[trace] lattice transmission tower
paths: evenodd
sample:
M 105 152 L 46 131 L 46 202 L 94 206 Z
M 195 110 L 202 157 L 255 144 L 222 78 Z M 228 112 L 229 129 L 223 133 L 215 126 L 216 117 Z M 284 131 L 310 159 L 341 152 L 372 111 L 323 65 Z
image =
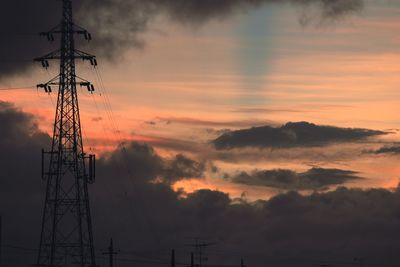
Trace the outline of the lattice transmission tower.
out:
M 46 83 L 37 85 L 48 93 L 52 92 L 52 87 L 58 87 L 58 94 L 51 151 L 47 152 L 42 151 L 42 177 L 47 181 L 47 185 L 42 222 L 39 250 L 37 260 L 37 266 L 55 267 L 66 266 L 71 264 L 83 267 L 88 266 L 92 267 L 96 266 L 91 217 L 89 204 L 88 185 L 94 182 L 95 174 L 95 155 L 85 155 L 83 147 L 77 90 L 77 85 L 85 87 L 92 93 L 95 89 L 91 83 L 78 77 L 75 72 L 75 59 L 88 60 L 94 66 L 98 65 L 94 56 L 75 49 L 74 35 L 82 35 L 86 40 L 91 41 L 91 33 L 73 23 L 71 0 L 62 0 L 62 18 L 60 24 L 49 31 L 40 33 L 50 41 L 55 41 L 54 35 L 60 35 L 61 45 L 59 49 L 34 60 L 42 63 L 43 67 L 47 68 L 50 60 L 59 60 L 60 66 L 60 71 L 58 75 Z

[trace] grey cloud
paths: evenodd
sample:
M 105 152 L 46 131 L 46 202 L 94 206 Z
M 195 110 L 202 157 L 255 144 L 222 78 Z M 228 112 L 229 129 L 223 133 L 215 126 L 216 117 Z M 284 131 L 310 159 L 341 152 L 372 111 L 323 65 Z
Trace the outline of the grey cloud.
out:
M 153 140 L 148 141 L 148 145 L 149 144 L 155 147 L 160 148 L 176 151 L 188 153 L 192 153 L 191 154 L 199 152 L 203 147 L 197 142 L 179 139 L 160 137 L 154 137 L 153 135 Z
M 43 0 L 33 1 L 16 0 L 14 1 L 1 1 L 0 6 L 0 32 L 2 36 L 2 41 L 0 44 L 0 78 L 9 75 L 22 73 L 34 65 L 33 58 L 55 49 L 52 45 L 48 45 L 44 40 L 40 40 L 39 36 L 39 32 L 47 30 L 58 24 L 60 14 L 60 1 Z
M 40 152 L 42 148 L 46 148 L 50 142 L 50 137 L 46 134 L 40 131 L 34 118 L 31 114 L 24 113 L 9 103 L 0 101 L 0 120 L 1 124 L 0 139 L 0 170 L 2 178 L 0 181 L 0 193 L 8 195 L 11 190 L 19 188 L 18 194 L 22 195 L 32 187 L 37 188 L 34 184 L 34 179 L 30 179 L 32 175 L 40 173 L 40 166 L 39 157 L 36 157 Z M 32 164 L 34 168 L 24 168 L 22 165 L 26 163 Z M 26 182 L 23 188 L 18 186 Z
M 214 140 L 212 142 L 216 149 L 227 149 L 239 147 L 281 148 L 321 146 L 334 143 L 347 142 L 355 142 L 364 140 L 367 138 L 386 134 L 385 132 L 376 130 L 353 128 L 342 128 L 331 126 L 323 126 L 317 125 L 307 122 L 290 122 L 280 127 L 274 127 L 268 126 L 256 127 L 234 131 L 223 134 Z
M 198 162 L 185 156 L 179 153 L 172 161 L 167 162 L 163 177 L 168 182 L 172 183 L 185 178 L 203 178 L 206 170 L 206 164 L 203 162 Z
M 307 196 L 292 192 L 278 195 L 270 199 L 249 203 L 242 199 L 232 200 L 228 194 L 219 191 L 201 190 L 188 194 L 173 191 L 168 183 L 150 183 L 162 171 L 164 159 L 150 147 L 143 144 L 129 143 L 106 156 L 99 159 L 96 183 L 90 186 L 90 192 L 97 256 L 108 244 L 109 238 L 113 236 L 115 246 L 122 251 L 115 260 L 119 267 L 133 266 L 131 262 L 119 261 L 123 259 L 160 259 L 167 263 L 170 249 L 176 248 L 178 261 L 188 263 L 190 248 L 184 245 L 192 241 L 188 237 L 206 237 L 218 242 L 216 246 L 205 251 L 210 263 L 237 265 L 242 256 L 248 266 L 319 266 L 325 262 L 339 266 L 344 262 L 353 262 L 354 256 L 365 257 L 365 265 L 397 265 L 400 246 L 397 233 L 400 226 L 400 192 L 381 189 L 364 190 L 340 188 L 331 192 L 317 193 Z M 40 147 L 50 145 L 50 138 L 34 126 L 34 118 L 10 105 L 1 103 L 0 124 L 8 126 L 0 131 L 3 135 L 0 141 L 0 210 L 3 220 L 3 246 L 2 263 L 6 266 L 26 266 L 35 261 L 35 249 L 38 243 L 45 182 L 40 180 Z M 11 248 L 10 245 L 31 249 L 29 255 L 26 250 Z M 106 259 L 99 258 L 98 265 L 107 265 Z M 157 264 L 147 263 L 142 266 L 161 266 Z
M 204 162 L 199 162 L 188 157 L 182 154 L 177 155 L 171 159 L 163 158 L 158 155 L 151 146 L 145 143 L 133 142 L 129 142 L 120 145 L 118 149 L 107 156 L 100 159 L 100 165 L 105 167 L 104 173 L 111 175 L 110 176 L 117 172 L 121 172 L 121 168 L 129 171 L 134 179 L 146 182 L 156 179 L 160 182 L 164 182 L 170 184 L 185 179 L 190 179 L 195 178 L 199 179 L 204 177 L 204 174 L 207 168 L 207 164 Z
M 181 24 L 193 25 L 197 26 L 213 19 L 219 19 L 224 18 L 238 12 L 243 12 L 252 10 L 266 4 L 292 4 L 304 7 L 317 7 L 320 11 L 320 19 L 326 19 L 331 20 L 362 9 L 364 4 L 363 0 L 291 0 L 220 0 L 216 1 L 210 0 L 132 0 L 128 1 L 120 0 L 84 0 L 80 9 L 80 18 L 91 28 L 98 29 L 96 33 L 101 40 L 101 48 L 104 53 L 113 56 L 112 51 L 119 48 L 129 46 L 143 46 L 143 42 L 137 35 L 146 30 L 149 22 L 154 19 L 157 15 L 163 15 L 171 20 Z
M 384 146 L 376 150 L 372 151 L 370 151 L 371 153 L 380 154 L 400 154 L 400 146 Z
M 320 11 L 321 18 L 329 19 L 341 17 L 346 14 L 360 10 L 363 6 L 363 0 L 224 0 L 88 0 L 73 1 L 74 7 L 77 12 L 75 16 L 78 24 L 88 28 L 92 33 L 94 38 L 91 47 L 98 56 L 111 59 L 122 53 L 124 49 L 131 47 L 143 47 L 143 41 L 140 37 L 141 33 L 147 30 L 149 22 L 159 15 L 163 15 L 178 23 L 198 25 L 212 19 L 219 19 L 230 15 L 236 12 L 248 11 L 269 3 L 276 4 L 280 3 L 284 4 L 288 3 L 308 7 L 317 7 Z M 36 1 L 14 0 L 0 2 L 0 32 L 3 37 L 0 47 L 0 62 L 0 77 L 15 74 L 20 74 L 32 66 L 31 59 L 54 49 L 59 45 L 57 41 L 50 45 L 46 45 L 46 41 L 36 37 L 35 33 L 45 31 L 58 24 L 61 12 L 60 7 L 62 1 L 40 0 Z M 81 40 L 80 45 L 85 43 Z
M 47 148 L 51 141 L 50 137 L 39 130 L 35 118 L 30 114 L 23 112 L 10 103 L 0 101 L 0 123 L 1 127 L 0 134 L 0 213 L 3 219 L 3 232 L 3 240 L 8 240 L 11 242 L 23 244 L 27 237 L 24 228 L 30 229 L 39 227 L 38 217 L 35 217 L 35 212 L 40 213 L 42 208 L 42 200 L 44 192 L 40 176 L 40 152 L 42 148 Z M 29 239 L 37 236 L 28 233 Z M 8 258 L 2 256 L 2 262 Z M 25 225 L 28 221 L 30 225 Z
M 228 177 L 232 182 L 241 184 L 257 186 L 262 186 L 287 190 L 325 190 L 334 185 L 340 185 L 346 182 L 361 179 L 356 172 L 338 169 L 327 169 L 314 167 L 305 172 L 300 173 L 292 170 L 284 169 L 262 170 L 254 170 L 249 173 L 244 171 L 240 172 Z
M 93 117 L 92 120 L 92 121 L 97 122 L 99 122 L 103 120 L 104 119 L 100 116 L 95 116 L 97 117 Z

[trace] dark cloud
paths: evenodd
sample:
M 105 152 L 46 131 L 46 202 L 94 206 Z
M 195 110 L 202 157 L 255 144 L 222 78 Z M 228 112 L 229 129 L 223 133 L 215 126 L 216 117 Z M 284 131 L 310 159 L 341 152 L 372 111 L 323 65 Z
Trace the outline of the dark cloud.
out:
M 369 151 L 372 153 L 379 154 L 400 154 L 400 146 L 385 146 L 373 151 Z
M 104 119 L 100 116 L 95 116 L 97 117 L 93 117 L 92 120 L 92 121 L 97 122 L 99 122 L 103 120 Z
M 158 15 L 162 15 L 179 24 L 186 24 L 192 26 L 197 26 L 213 19 L 221 19 L 238 12 L 246 12 L 266 4 L 292 4 L 304 7 L 317 7 L 320 11 L 320 19 L 324 20 L 326 19 L 331 20 L 362 9 L 363 5 L 363 0 L 291 0 L 220 0 L 216 1 L 212 0 L 132 0 L 128 1 L 122 0 L 85 0 L 80 7 L 79 16 L 85 24 L 94 29 L 98 29 L 96 33 L 101 42 L 101 48 L 102 52 L 110 56 L 114 56 L 112 50 L 120 51 L 120 47 L 133 46 L 142 47 L 144 42 L 137 35 L 147 29 L 148 23 Z
M 196 153 L 200 151 L 201 151 L 204 146 L 200 145 L 199 143 L 192 140 L 190 141 L 187 140 L 170 138 L 154 136 L 149 136 L 151 140 L 150 139 L 147 143 L 155 147 L 165 149 L 182 152 L 189 153 Z
M 0 168 L 2 179 L 0 181 L 0 193 L 8 195 L 13 190 L 20 189 L 18 194 L 22 197 L 24 192 L 32 187 L 38 188 L 35 184 L 33 179 L 28 179 L 34 174 L 40 174 L 40 164 L 38 156 L 42 148 L 47 147 L 50 142 L 50 137 L 39 130 L 37 124 L 32 115 L 22 112 L 10 103 L 0 101 L 0 120 L 1 124 L 0 139 Z M 20 164 L 26 163 L 33 164 L 33 168 L 23 168 Z M 26 186 L 18 187 L 26 181 Z M 10 168 L 12 166 L 15 168 Z
M 338 169 L 327 169 L 314 167 L 305 172 L 299 173 L 291 170 L 285 169 L 261 170 L 254 170 L 249 173 L 244 171 L 228 177 L 232 182 L 241 184 L 258 186 L 262 186 L 287 190 L 325 190 L 334 185 L 340 185 L 346 182 L 361 179 L 356 172 Z
M 150 125 L 155 125 L 158 124 L 154 121 L 146 121 L 143 123 Z
M 139 35 L 146 30 L 150 21 L 159 15 L 163 15 L 178 23 L 198 25 L 212 19 L 218 19 L 226 17 L 236 12 L 242 12 L 257 8 L 264 4 L 273 3 L 289 3 L 306 7 L 317 7 L 320 11 L 320 17 L 326 19 L 336 18 L 361 9 L 363 5 L 363 0 L 224 0 L 90 0 L 72 1 L 76 12 L 76 22 L 91 31 L 95 40 L 91 45 L 91 49 L 100 57 L 113 58 L 122 53 L 127 47 L 143 47 L 143 42 Z M 32 1 L 18 0 L 0 2 L 0 32 L 3 38 L 0 47 L 0 77 L 20 73 L 32 66 L 31 59 L 53 50 L 59 45 L 57 40 L 51 45 L 46 45 L 46 41 L 37 37 L 36 33 L 48 30 L 58 24 L 61 13 L 61 1 L 43 0 Z M 80 45 L 86 43 L 79 39 Z
M 173 160 L 168 162 L 166 165 L 163 176 L 165 180 L 171 183 L 181 180 L 185 178 L 203 178 L 206 170 L 206 164 L 203 162 L 198 162 L 191 159 L 179 153 Z
M 377 136 L 386 134 L 386 132 L 366 129 L 352 128 L 342 128 L 331 126 L 321 126 L 306 122 L 290 122 L 280 127 L 274 127 L 268 126 L 256 127 L 234 131 L 223 134 L 214 140 L 212 142 L 216 149 L 227 149 L 239 147 L 258 147 L 283 148 L 298 147 L 321 146 L 334 143 L 343 142 L 352 142 L 364 140 L 369 137 Z
M 249 203 L 242 199 L 231 199 L 229 195 L 219 191 L 201 190 L 188 194 L 173 191 L 168 183 L 153 183 L 154 179 L 164 172 L 166 161 L 146 144 L 128 143 L 98 161 L 96 182 L 90 186 L 90 194 L 98 264 L 104 267 L 108 262 L 101 254 L 102 249 L 107 247 L 109 238 L 113 236 L 115 247 L 121 250 L 116 259 L 119 267 L 132 266 L 133 262 L 121 261 L 125 259 L 163 261 L 168 262 L 170 248 L 176 248 L 178 262 L 188 263 L 191 248 L 185 245 L 192 242 L 191 237 L 203 237 L 217 241 L 217 245 L 206 250 L 209 264 L 238 264 L 242 256 L 248 266 L 319 266 L 324 263 L 340 266 L 354 264 L 353 257 L 364 257 L 366 265 L 397 265 L 400 247 L 398 230 L 400 226 L 400 191 L 393 192 L 382 189 L 361 190 L 340 188 L 334 191 L 303 196 L 294 192 L 281 194 L 270 199 Z M 0 210 L 3 220 L 3 244 L 2 263 L 6 266 L 26 266 L 35 261 L 36 248 L 38 243 L 45 182 L 40 180 L 40 148 L 50 145 L 50 137 L 40 131 L 35 125 L 34 118 L 9 104 L 1 103 L 0 122 L 2 126 L 0 144 Z M 191 160 L 179 159 L 184 162 L 183 166 L 191 165 Z M 142 262 L 143 266 L 161 266 Z
M 37 212 L 41 213 L 42 207 L 42 201 L 44 193 L 40 176 L 41 171 L 40 152 L 42 148 L 47 148 L 51 141 L 48 135 L 40 131 L 34 118 L 31 114 L 25 113 L 18 109 L 12 104 L 0 101 L 0 123 L 1 127 L 0 134 L 0 214 L 3 220 L 3 232 L 3 240 L 21 244 L 25 243 L 27 231 L 21 230 L 28 226 L 25 223 L 30 222 L 29 229 L 38 228 L 39 224 L 34 215 Z M 32 239 L 38 236 L 33 233 L 29 233 L 28 238 Z M 3 264 L 10 255 L 6 256 L 2 257 Z
M 107 166 L 103 171 L 111 176 L 113 173 L 120 172 L 120 168 L 128 170 L 134 180 L 146 181 L 157 180 L 157 182 L 164 182 L 168 184 L 171 184 L 180 180 L 196 178 L 199 179 L 204 177 L 204 173 L 207 168 L 207 164 L 204 162 L 199 162 L 188 157 L 182 154 L 178 154 L 174 158 L 170 159 L 163 158 L 158 155 L 151 146 L 145 143 L 133 142 L 121 144 L 117 150 L 100 159 L 100 166 Z

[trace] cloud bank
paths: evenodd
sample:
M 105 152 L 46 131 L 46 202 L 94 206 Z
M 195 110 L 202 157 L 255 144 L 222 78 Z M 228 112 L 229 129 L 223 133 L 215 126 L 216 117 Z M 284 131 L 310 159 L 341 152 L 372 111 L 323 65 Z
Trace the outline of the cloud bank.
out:
M 376 150 L 370 152 L 377 154 L 390 154 L 395 155 L 400 154 L 400 147 L 398 146 L 384 146 Z
M 319 12 L 321 19 L 336 19 L 361 10 L 363 6 L 363 0 L 223 0 L 99 0 L 73 1 L 77 23 L 91 31 L 94 38 L 90 48 L 100 57 L 112 59 L 126 50 L 133 47 L 141 47 L 145 44 L 139 35 L 148 29 L 148 24 L 159 16 L 164 16 L 176 23 L 188 25 L 200 25 L 210 20 L 224 18 L 236 13 L 250 11 L 266 4 L 291 4 L 309 9 L 316 8 Z M 0 78 L 8 75 L 19 74 L 32 67 L 32 59 L 54 49 L 59 45 L 57 41 L 50 45 L 46 45 L 46 40 L 41 40 L 36 35 L 40 32 L 48 30 L 59 23 L 59 18 L 61 14 L 61 2 L 49 0 L 28 1 L 22 0 L 0 2 L 0 32 L 3 37 L 0 47 L 0 62 Z M 85 44 L 78 37 L 79 45 Z
M 343 128 L 331 126 L 325 126 L 317 125 L 307 122 L 290 122 L 280 127 L 264 126 L 238 130 L 225 133 L 214 140 L 212 142 L 216 149 L 228 149 L 242 147 L 278 148 L 304 147 L 321 146 L 335 143 L 348 142 L 355 142 L 364 140 L 369 137 L 379 136 L 386 134 L 386 132 L 367 129 L 351 128 Z
M 338 169 L 327 169 L 314 167 L 305 172 L 299 173 L 292 170 L 283 169 L 263 170 L 254 170 L 249 173 L 244 171 L 228 177 L 229 180 L 235 183 L 256 186 L 262 186 L 287 190 L 325 190 L 334 185 L 340 185 L 346 182 L 361 179 L 356 172 Z
M 153 183 L 157 177 L 180 177 L 201 173 L 201 164 L 178 156 L 167 161 L 146 144 L 130 143 L 99 159 L 96 183 L 90 186 L 91 203 L 95 234 L 96 253 L 100 265 L 108 264 L 100 252 L 108 245 L 110 236 L 114 238 L 114 245 L 122 251 L 116 258 L 119 267 L 132 266 L 132 262 L 122 260 L 159 259 L 168 262 L 170 248 L 176 248 L 178 262 L 189 263 L 190 248 L 185 245 L 192 241 L 189 237 L 202 237 L 219 243 L 206 252 L 210 263 L 237 265 L 242 256 L 248 266 L 260 267 L 268 265 L 291 266 L 295 265 L 310 266 L 328 263 L 338 266 L 354 264 L 353 257 L 363 257 L 368 265 L 397 265 L 400 246 L 396 233 L 400 226 L 400 192 L 381 189 L 364 190 L 340 188 L 334 191 L 303 196 L 295 192 L 280 194 L 268 200 L 261 200 L 251 203 L 243 199 L 233 199 L 223 191 L 201 190 L 188 194 L 173 191 L 168 182 Z M 35 261 L 35 249 L 38 243 L 45 182 L 40 180 L 40 148 L 50 144 L 50 137 L 37 128 L 34 117 L 17 109 L 12 105 L 2 102 L 0 106 L 0 124 L 7 127 L 2 127 L 0 143 L 0 212 L 3 218 L 3 263 L 7 266 L 26 265 Z M 327 169 L 307 171 L 309 177 L 326 172 L 352 176 L 356 174 Z M 160 266 L 154 262 L 142 266 Z M 171 172 L 167 168 L 180 170 Z

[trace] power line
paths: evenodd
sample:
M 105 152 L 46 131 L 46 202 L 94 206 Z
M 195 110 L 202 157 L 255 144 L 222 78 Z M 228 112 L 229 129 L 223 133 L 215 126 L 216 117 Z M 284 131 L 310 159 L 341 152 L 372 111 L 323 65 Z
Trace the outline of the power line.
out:
M 9 63 L 24 62 L 28 62 L 35 63 L 30 59 L 0 59 L 0 63 Z
M 35 32 L 16 32 L 12 31 L 14 32 L 0 32 L 1 35 L 4 36 L 11 37 L 16 36 L 20 37 L 25 36 L 38 37 L 38 35 L 39 31 L 34 33 Z
M 0 88 L 0 91 L 4 91 L 19 90 L 28 90 L 28 89 L 30 90 L 35 88 L 37 86 L 24 86 L 22 87 L 10 87 Z
M 359 262 L 352 261 L 330 260 L 325 260 L 314 258 L 296 258 L 298 257 L 291 258 L 275 257 L 277 262 L 295 262 L 323 264 L 344 265 L 355 265 L 359 266 Z M 144 263 L 167 264 L 171 263 L 168 260 L 159 258 L 141 255 L 138 252 L 122 251 L 118 254 L 125 255 L 131 255 L 137 258 L 116 258 L 113 260 L 118 261 Z M 34 252 L 38 250 L 38 249 L 30 247 L 19 246 L 17 245 L 3 244 L 2 247 L 5 248 L 10 248 L 14 249 L 19 250 L 22 255 L 29 251 Z M 365 262 L 363 266 L 399 266 L 399 264 L 394 263 L 372 262 Z M 241 265 L 229 265 L 207 264 L 203 264 L 203 267 L 215 267 L 219 266 L 224 267 L 238 267 Z M 189 263 L 181 262 L 176 262 L 176 265 L 182 265 L 189 266 Z M 110 258 L 107 257 L 99 256 L 95 258 L 106 260 Z M 255 252 L 254 255 L 264 255 L 263 253 L 259 253 Z M 229 254 L 229 251 L 225 251 L 226 254 Z
M 34 248 L 23 247 L 19 246 L 9 245 L 2 245 L 1 247 L 5 248 L 9 248 L 14 249 L 28 251 L 38 251 L 38 249 Z
M 95 75 L 97 82 L 99 86 L 99 90 L 104 110 L 108 119 L 109 120 L 112 132 L 116 138 L 122 141 L 123 140 L 120 129 L 119 125 L 112 107 L 111 102 L 108 96 L 108 93 L 101 74 L 100 70 L 98 66 L 92 69 Z M 127 150 L 124 143 L 120 143 L 121 150 L 124 155 L 122 162 L 122 166 L 125 170 L 129 178 L 129 182 L 134 186 L 135 186 L 133 173 L 127 160 Z M 152 228 L 151 234 L 153 235 L 155 240 L 160 240 L 159 235 L 150 219 L 145 208 L 142 212 L 142 216 L 146 221 L 146 226 Z M 130 205 L 133 206 L 131 210 L 135 210 L 135 201 L 129 201 Z M 142 200 L 141 190 L 137 191 L 137 196 Z

